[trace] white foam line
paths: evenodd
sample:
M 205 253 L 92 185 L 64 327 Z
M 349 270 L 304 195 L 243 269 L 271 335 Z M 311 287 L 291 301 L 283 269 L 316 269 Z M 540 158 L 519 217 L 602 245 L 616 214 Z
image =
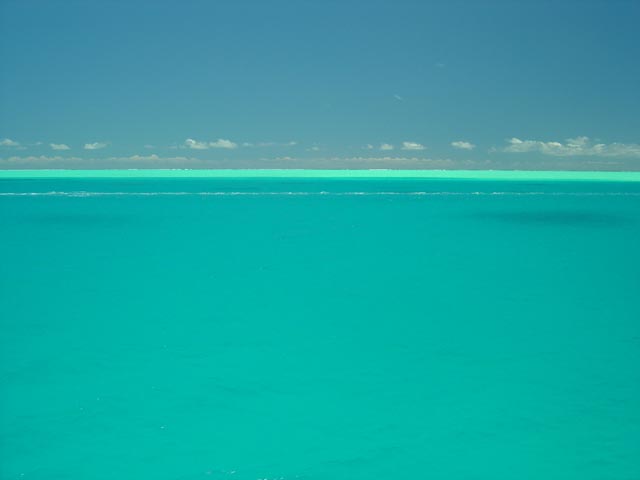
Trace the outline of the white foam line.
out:
M 430 192 L 426 191 L 400 192 L 385 191 L 379 192 L 354 191 L 348 192 L 328 192 L 324 191 L 316 192 L 223 192 L 219 191 L 205 192 L 99 192 L 77 191 L 66 192 L 53 191 L 49 192 L 0 192 L 0 196 L 11 197 L 42 197 L 58 196 L 67 197 L 88 197 L 111 196 L 581 196 L 640 196 L 640 192 Z

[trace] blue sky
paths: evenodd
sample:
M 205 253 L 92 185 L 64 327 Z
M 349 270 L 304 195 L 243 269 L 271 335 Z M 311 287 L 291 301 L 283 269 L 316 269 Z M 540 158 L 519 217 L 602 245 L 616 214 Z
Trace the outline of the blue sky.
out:
M 257 168 L 445 168 L 640 169 L 640 2 L 635 0 L 477 1 L 340 0 L 184 1 L 142 0 L 0 0 L 0 168 L 114 167 Z

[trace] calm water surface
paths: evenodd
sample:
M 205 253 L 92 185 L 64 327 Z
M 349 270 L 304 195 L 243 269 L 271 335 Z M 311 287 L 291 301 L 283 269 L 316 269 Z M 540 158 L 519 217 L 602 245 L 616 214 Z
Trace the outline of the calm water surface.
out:
M 596 182 L 512 182 L 424 180 L 272 180 L 264 179 L 60 180 L 0 180 L 0 478 L 53 480 L 340 479 L 533 479 L 640 479 L 640 184 Z

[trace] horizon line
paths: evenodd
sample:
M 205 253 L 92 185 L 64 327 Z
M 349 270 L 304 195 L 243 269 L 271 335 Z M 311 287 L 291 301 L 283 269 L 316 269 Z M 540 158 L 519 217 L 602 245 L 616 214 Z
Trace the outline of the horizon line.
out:
M 382 179 L 386 178 L 480 180 L 528 180 L 605 181 L 640 182 L 640 171 L 598 171 L 576 170 L 460 170 L 426 169 L 420 170 L 398 169 L 1 169 L 0 179 L 13 179 L 96 178 L 265 178 L 291 178 Z

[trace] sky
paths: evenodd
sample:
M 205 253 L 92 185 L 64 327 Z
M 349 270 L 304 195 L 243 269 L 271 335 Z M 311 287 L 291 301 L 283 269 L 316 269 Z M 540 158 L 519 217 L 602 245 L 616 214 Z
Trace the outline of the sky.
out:
M 640 170 L 640 1 L 634 0 L 383 0 L 175 0 L 0 0 L 0 168 L 371 168 Z

